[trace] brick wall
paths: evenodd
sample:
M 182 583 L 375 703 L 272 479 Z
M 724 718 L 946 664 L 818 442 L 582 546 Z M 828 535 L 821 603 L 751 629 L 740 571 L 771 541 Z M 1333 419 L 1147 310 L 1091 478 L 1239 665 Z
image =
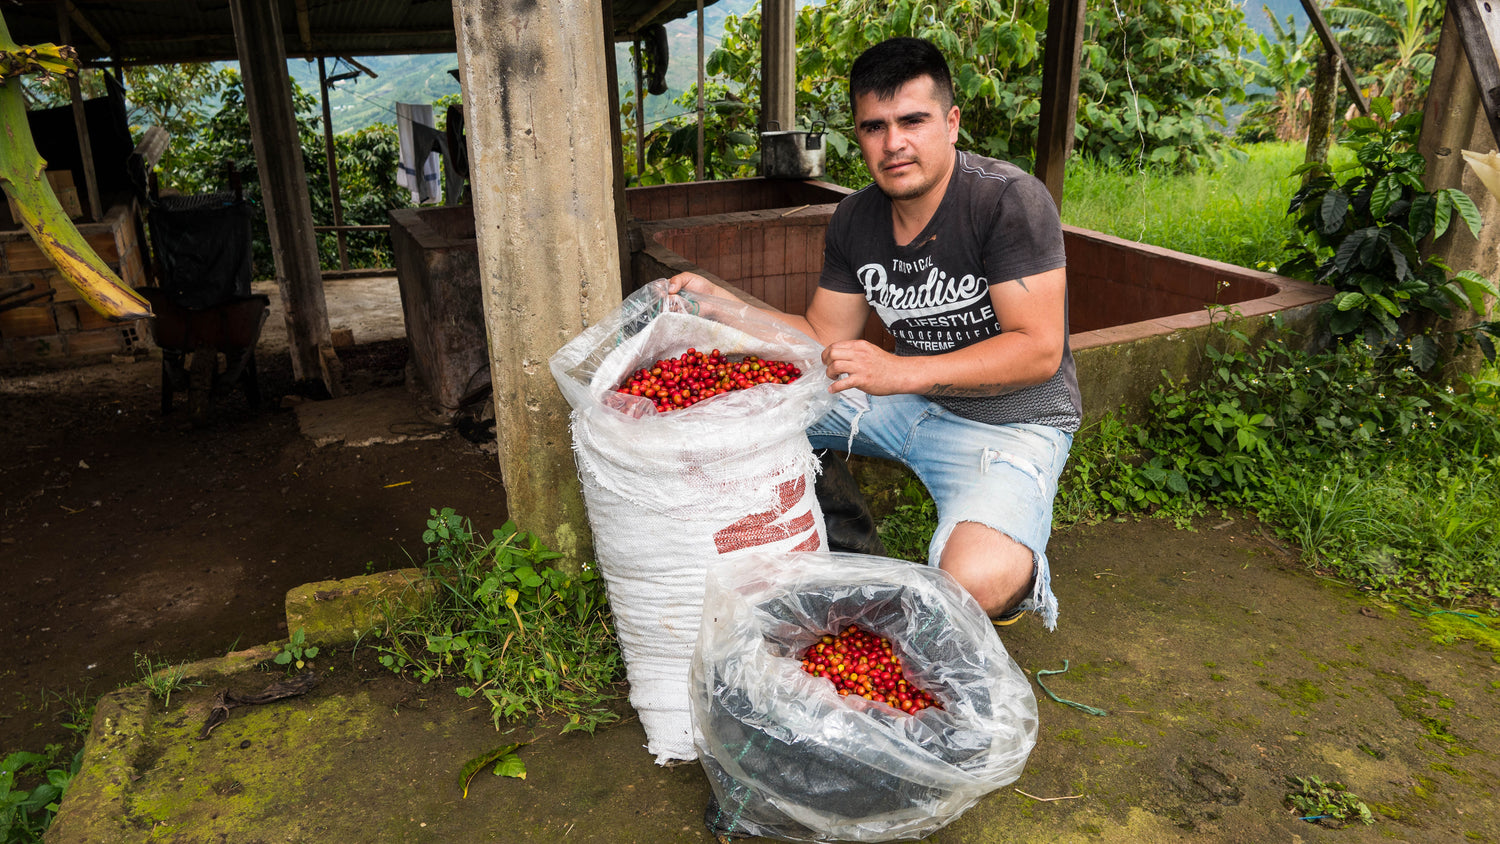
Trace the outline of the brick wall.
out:
M 24 285 L 28 290 L 15 298 L 51 291 L 51 296 L 21 307 L 0 312 L 0 365 L 41 362 L 68 365 L 98 362 L 113 354 L 127 353 L 147 342 L 146 320 L 118 323 L 98 315 L 56 270 L 25 229 L 0 231 L 0 291 L 8 291 Z M 78 224 L 87 242 L 130 287 L 145 286 L 145 253 L 138 241 L 134 205 L 115 205 L 101 222 Z

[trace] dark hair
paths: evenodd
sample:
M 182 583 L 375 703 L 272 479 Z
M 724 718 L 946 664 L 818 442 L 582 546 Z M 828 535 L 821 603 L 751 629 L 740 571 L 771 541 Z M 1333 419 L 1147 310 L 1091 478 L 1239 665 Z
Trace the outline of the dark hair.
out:
M 898 37 L 881 42 L 865 50 L 852 64 L 849 79 L 850 110 L 852 114 L 857 97 L 873 92 L 879 99 L 890 99 L 906 83 L 923 76 L 933 79 L 937 96 L 945 109 L 950 108 L 954 100 L 953 86 L 948 65 L 940 51 L 930 41 L 909 37 Z

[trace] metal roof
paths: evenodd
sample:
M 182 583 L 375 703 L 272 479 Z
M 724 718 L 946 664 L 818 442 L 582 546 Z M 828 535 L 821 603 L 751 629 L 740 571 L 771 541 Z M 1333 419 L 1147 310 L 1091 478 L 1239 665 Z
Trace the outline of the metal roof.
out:
M 116 61 L 133 64 L 238 60 L 228 0 L 8 0 L 0 7 L 13 39 L 20 44 L 59 43 L 58 2 L 67 3 L 71 33 L 68 40 L 85 63 Z M 450 0 L 277 0 L 288 57 L 345 56 L 454 52 L 457 46 Z M 684 17 L 696 11 L 697 0 L 614 0 L 614 37 L 625 40 L 634 30 Z

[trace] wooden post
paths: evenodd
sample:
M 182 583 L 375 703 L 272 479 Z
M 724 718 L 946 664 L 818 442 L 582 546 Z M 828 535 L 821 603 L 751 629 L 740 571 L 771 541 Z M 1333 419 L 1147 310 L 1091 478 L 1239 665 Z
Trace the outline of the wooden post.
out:
M 1342 60 L 1339 55 L 1325 51 L 1319 55 L 1316 61 L 1315 81 L 1312 97 L 1305 151 L 1304 163 L 1326 163 L 1337 116 L 1337 103 L 1338 79 Z M 1304 182 L 1313 174 L 1309 172 L 1304 174 Z
M 76 75 L 68 78 L 72 111 L 77 138 L 88 210 L 86 220 L 95 221 L 103 219 L 105 210 L 101 204 L 83 95 L 80 82 Z M 71 44 L 71 31 L 67 0 L 57 0 L 57 11 L 60 43 Z
M 795 26 L 796 12 L 793 0 L 763 0 L 761 36 L 762 65 L 760 131 L 774 129 L 784 131 L 795 130 L 796 51 L 795 40 Z
M 1447 234 L 1426 246 L 1425 253 L 1437 255 L 1455 270 L 1472 269 L 1491 279 L 1500 273 L 1500 202 L 1485 188 L 1461 157 L 1463 148 L 1485 153 L 1494 148 L 1495 139 L 1481 105 L 1482 93 L 1471 70 L 1453 5 L 1449 5 L 1444 20 L 1436 53 L 1432 79 L 1424 106 L 1419 149 L 1428 163 L 1423 180 L 1428 190 L 1456 187 L 1463 189 L 1474 201 L 1486 222 L 1477 241 L 1456 215 Z
M 306 171 L 299 140 L 277 4 L 260 0 L 229 0 L 253 143 L 262 186 L 272 251 L 284 310 L 294 377 L 299 380 L 320 379 L 331 396 L 342 395 L 342 371 L 332 346 L 314 228 L 306 184 Z
M 1062 203 L 1066 163 L 1073 147 L 1078 94 L 1078 81 L 1086 6 L 1083 0 L 1054 0 L 1049 7 L 1044 55 L 1040 114 L 1035 156 L 1035 175 L 1045 183 L 1059 209 Z
M 576 565 L 593 558 L 593 547 L 571 445 L 568 407 L 547 366 L 552 353 L 584 329 L 603 320 L 620 301 L 621 269 L 611 145 L 615 142 L 605 63 L 611 54 L 599 4 L 554 0 L 455 0 L 454 9 L 465 102 L 486 104 L 467 115 L 478 257 L 489 348 L 500 462 L 510 516 Z
M 638 36 L 632 43 L 632 52 L 634 59 L 634 69 L 636 116 L 635 130 L 636 150 L 636 177 L 638 184 L 645 174 L 645 122 L 644 43 Z
M 342 227 L 344 223 L 341 205 L 337 160 L 333 132 L 331 124 L 331 109 L 329 95 L 329 84 L 324 57 L 319 56 L 317 61 L 319 74 L 324 135 L 326 166 L 330 184 L 333 223 L 335 227 Z M 348 271 L 347 243 L 345 231 L 341 228 L 336 228 L 335 233 L 340 266 L 341 271 Z
M 698 93 L 697 100 L 697 114 L 696 141 L 697 161 L 695 173 L 697 181 L 705 181 L 705 83 L 705 37 L 704 4 L 703 0 L 697 0 L 697 19 L 696 62 Z
M 1309 18 L 1310 24 L 1318 34 L 1325 51 L 1338 57 L 1340 64 L 1340 73 L 1347 93 L 1362 115 L 1369 115 L 1369 109 L 1351 66 L 1342 51 L 1316 0 L 1301 0 L 1302 5 Z
M 1500 10 L 1496 4 L 1482 0 L 1450 0 L 1445 17 L 1445 35 L 1450 20 L 1463 47 L 1471 73 L 1478 85 L 1478 94 L 1493 136 L 1488 143 L 1473 149 L 1478 152 L 1488 152 L 1500 138 L 1500 55 Z

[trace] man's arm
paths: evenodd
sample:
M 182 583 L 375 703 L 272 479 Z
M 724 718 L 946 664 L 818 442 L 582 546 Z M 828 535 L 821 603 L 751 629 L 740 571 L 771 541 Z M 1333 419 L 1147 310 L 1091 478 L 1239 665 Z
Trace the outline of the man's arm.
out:
M 804 316 L 793 315 L 773 308 L 759 308 L 767 315 L 809 336 L 825 347 L 832 342 L 856 338 L 862 335 L 870 307 L 862 295 L 835 292 L 820 287 L 816 290 Z M 696 294 L 743 301 L 730 290 L 716 285 L 699 275 L 685 272 L 670 278 L 667 292 L 676 293 L 684 290 Z
M 1066 269 L 1060 268 L 990 286 L 990 296 L 1003 333 L 963 348 L 939 355 L 900 357 L 862 340 L 850 339 L 834 342 L 826 347 L 823 356 L 835 392 L 855 387 L 874 395 L 909 393 L 936 396 L 977 396 L 998 395 L 1042 383 L 1055 374 L 1060 364 L 1065 339 Z

